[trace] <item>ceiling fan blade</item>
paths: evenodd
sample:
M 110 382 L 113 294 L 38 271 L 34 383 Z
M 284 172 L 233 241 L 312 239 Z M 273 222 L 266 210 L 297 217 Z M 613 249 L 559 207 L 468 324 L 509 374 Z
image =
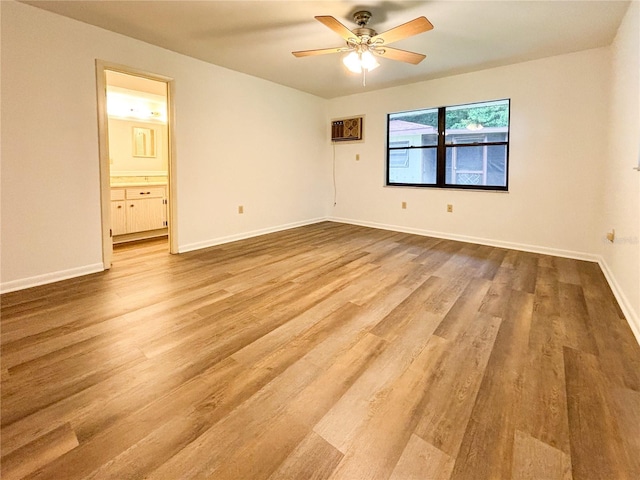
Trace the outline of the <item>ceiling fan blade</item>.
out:
M 315 20 L 316 19 L 332 30 L 348 42 L 351 39 L 356 39 L 357 37 L 354 33 L 341 23 L 332 16 L 315 16 Z
M 335 53 L 339 53 L 347 51 L 348 49 L 344 47 L 335 47 L 333 48 L 320 49 L 301 51 L 296 51 L 291 53 L 296 57 L 302 57 L 319 55 Z
M 371 38 L 371 43 L 382 40 L 382 44 L 385 45 L 398 41 L 402 39 L 428 31 L 434 28 L 433 26 L 426 17 L 422 16 L 375 36 Z
M 420 63 L 427 56 L 422 54 L 421 54 L 390 47 L 382 47 L 380 52 L 374 51 L 377 55 L 386 58 L 393 60 L 414 64 L 414 65 Z

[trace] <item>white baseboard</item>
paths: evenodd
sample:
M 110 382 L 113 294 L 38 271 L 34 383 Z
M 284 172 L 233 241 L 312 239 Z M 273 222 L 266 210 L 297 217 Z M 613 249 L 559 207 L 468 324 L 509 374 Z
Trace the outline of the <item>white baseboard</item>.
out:
M 579 252 L 525 244 L 461 235 L 394 225 L 381 224 L 373 222 L 366 222 L 349 219 L 331 217 L 326 220 L 331 221 L 375 228 L 432 237 L 471 243 L 535 253 L 596 262 L 598 261 L 598 256 L 584 252 Z
M 616 299 L 634 335 L 639 345 L 640 343 L 640 318 L 638 312 L 636 312 L 613 275 L 604 258 L 600 257 L 598 263 Z
M 313 219 L 276 226 L 232 235 L 189 244 L 181 245 L 178 246 L 178 253 L 183 253 L 219 245 L 263 235 L 268 234 L 317 223 L 328 220 L 325 218 L 317 218 Z
M 103 263 L 98 263 L 74 268 L 31 277 L 7 282 L 0 283 L 0 293 L 7 293 L 37 286 L 56 282 L 67 279 L 104 271 L 104 267 Z

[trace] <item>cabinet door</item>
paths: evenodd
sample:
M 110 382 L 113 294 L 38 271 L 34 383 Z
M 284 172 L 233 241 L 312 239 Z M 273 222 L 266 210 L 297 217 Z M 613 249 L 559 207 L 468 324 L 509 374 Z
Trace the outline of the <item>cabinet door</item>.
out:
M 148 198 L 139 200 L 131 200 L 127 201 L 127 221 L 128 233 L 164 228 L 165 206 L 162 198 Z
M 113 235 L 119 235 L 127 233 L 126 206 L 126 201 L 111 201 L 111 226 Z

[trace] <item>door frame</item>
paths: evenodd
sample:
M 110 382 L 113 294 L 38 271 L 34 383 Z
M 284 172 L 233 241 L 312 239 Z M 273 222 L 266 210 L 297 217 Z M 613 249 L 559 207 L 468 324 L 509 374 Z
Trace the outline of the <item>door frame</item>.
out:
M 165 83 L 167 87 L 168 173 L 168 187 L 169 197 L 167 213 L 168 227 L 169 253 L 178 254 L 177 215 L 176 160 L 175 123 L 175 107 L 174 102 L 175 80 L 172 78 L 118 64 L 108 62 L 96 59 L 96 83 L 97 89 L 100 183 L 102 242 L 102 251 L 103 263 L 105 270 L 111 268 L 113 253 L 113 247 L 111 229 L 110 165 L 109 156 L 108 121 L 106 99 L 107 91 L 106 70 L 144 78 Z

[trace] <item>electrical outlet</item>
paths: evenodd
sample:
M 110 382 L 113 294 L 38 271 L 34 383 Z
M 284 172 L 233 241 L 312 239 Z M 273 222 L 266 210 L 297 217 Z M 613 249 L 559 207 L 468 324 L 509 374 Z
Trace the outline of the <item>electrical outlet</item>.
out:
M 406 209 L 407 207 L 407 202 L 403 201 L 402 204 L 402 209 Z
M 612 244 L 615 240 L 615 229 L 612 229 L 611 231 L 606 234 L 606 237 Z
M 453 205 L 451 204 L 447 204 L 447 212 L 452 213 L 453 211 Z
M 360 159 L 360 154 L 356 154 L 355 159 L 357 161 L 361 160 Z
M 241 206 L 238 206 L 238 212 L 239 214 L 243 214 L 244 212 L 244 208 L 241 204 Z

